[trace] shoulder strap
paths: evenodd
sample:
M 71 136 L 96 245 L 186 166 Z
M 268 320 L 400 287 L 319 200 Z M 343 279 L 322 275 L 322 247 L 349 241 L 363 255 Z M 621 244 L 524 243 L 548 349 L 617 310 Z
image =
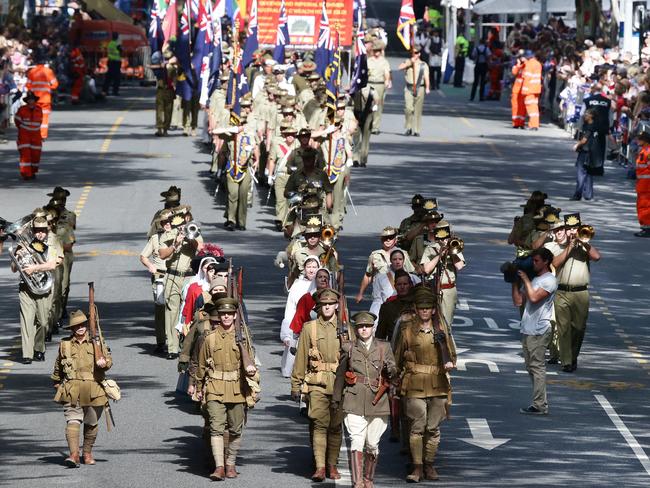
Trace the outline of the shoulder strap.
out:
M 311 322 L 310 335 L 310 347 L 316 349 L 317 349 L 317 337 L 316 339 L 317 333 L 317 324 L 315 320 Z

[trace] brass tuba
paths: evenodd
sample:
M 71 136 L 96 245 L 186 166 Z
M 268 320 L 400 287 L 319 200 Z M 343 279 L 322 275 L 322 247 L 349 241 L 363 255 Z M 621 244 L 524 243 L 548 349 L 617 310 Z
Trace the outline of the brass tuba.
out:
M 184 230 L 186 240 L 193 241 L 197 239 L 201 235 L 201 231 L 200 227 L 196 221 L 190 221 L 185 225 Z
M 53 273 L 50 271 L 45 271 L 28 274 L 24 272 L 25 268 L 32 265 L 44 264 L 45 260 L 41 255 L 32 248 L 34 237 L 30 226 L 31 224 L 32 216 L 30 215 L 19 220 L 6 229 L 16 243 L 9 248 L 9 256 L 13 264 L 21 276 L 26 285 L 32 293 L 39 296 L 48 294 L 51 290 L 53 285 Z
M 593 238 L 595 234 L 595 230 L 593 226 L 589 225 L 582 225 L 578 228 L 577 235 L 577 239 L 583 243 L 587 243 Z
M 459 254 L 463 251 L 464 247 L 464 242 L 460 237 L 456 236 L 452 236 L 449 241 L 448 244 L 449 253 L 453 255 L 455 255 Z

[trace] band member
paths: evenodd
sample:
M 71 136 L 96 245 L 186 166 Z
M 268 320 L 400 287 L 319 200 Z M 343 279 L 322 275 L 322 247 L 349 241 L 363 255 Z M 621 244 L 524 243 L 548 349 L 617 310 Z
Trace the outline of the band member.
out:
M 33 359 L 40 361 L 45 361 L 45 337 L 52 305 L 52 288 L 45 290 L 34 290 L 25 280 L 25 276 L 30 280 L 38 273 L 51 272 L 62 264 L 64 257 L 63 248 L 54 234 L 50 230 L 46 219 L 42 217 L 35 217 L 31 224 L 32 240 L 22 239 L 15 252 L 16 259 L 19 263 L 24 260 L 31 263 L 21 268 L 21 281 L 19 287 L 20 315 L 23 363 L 30 364 Z M 13 261 L 11 265 L 12 272 L 20 271 Z M 40 257 L 40 263 L 34 263 L 32 255 Z
M 88 332 L 88 319 L 81 309 L 71 313 L 69 324 L 66 328 L 71 329 L 71 336 L 62 340 L 51 378 L 57 391 L 54 401 L 63 405 L 66 424 L 66 437 L 71 454 L 64 461 L 68 467 L 80 467 L 79 447 L 80 427 L 84 423 L 83 440 L 83 462 L 87 465 L 95 465 L 92 450 L 99 430 L 98 422 L 108 401 L 102 382 L 105 378 L 105 373 L 112 365 L 110 351 L 102 339 L 96 338 L 103 357 L 96 357 L 93 341 Z
M 378 459 L 380 438 L 387 428 L 387 423 L 390 412 L 387 390 L 387 382 L 396 375 L 395 361 L 389 344 L 374 338 L 372 333 L 376 316 L 368 312 L 359 312 L 352 317 L 356 332 L 356 342 L 343 350 L 337 371 L 333 397 L 334 406 L 342 402 L 342 408 L 345 415 L 343 422 L 351 442 L 351 450 L 350 454 L 352 483 L 355 488 L 373 487 L 374 474 Z
M 555 318 L 558 337 L 558 342 L 561 365 L 564 372 L 574 372 L 577 368 L 577 361 L 585 334 L 589 309 L 589 299 L 590 263 L 599 261 L 601 256 L 598 250 L 588 241 L 590 237 L 582 237 L 578 234 L 581 227 L 580 215 L 576 213 L 564 215 L 564 228 L 560 227 L 555 230 L 555 241 L 544 246 L 554 254 L 553 263 L 558 285 L 554 300 Z
M 432 480 L 438 479 L 438 474 L 433 465 L 440 441 L 440 423 L 446 418 L 451 388 L 448 374 L 456 365 L 456 351 L 447 326 L 436 306 L 436 299 L 429 287 L 419 287 L 415 292 L 416 317 L 402 326 L 402 331 L 396 346 L 395 357 L 398 370 L 403 373 L 400 395 L 406 398 L 406 412 L 410 425 L 409 441 L 412 471 L 407 477 L 408 482 L 418 482 L 423 479 Z
M 287 164 L 289 157 L 294 149 L 298 148 L 298 143 L 296 139 L 297 132 L 296 128 L 288 124 L 283 121 L 280 127 L 282 138 L 274 138 L 271 147 L 267 163 L 267 167 L 269 174 L 269 185 L 273 185 L 276 202 L 275 210 L 276 214 L 275 225 L 278 231 L 282 229 L 282 224 L 287 221 L 288 207 L 287 200 L 284 195 L 284 190 L 288 181 L 290 169 Z
M 237 477 L 236 464 L 237 454 L 240 448 L 247 403 L 247 385 L 246 378 L 255 376 L 257 372 L 253 365 L 244 366 L 235 328 L 238 305 L 237 299 L 229 298 L 222 298 L 215 303 L 220 322 L 214 331 L 207 336 L 200 352 L 195 379 L 200 389 L 199 397 L 203 400 L 209 419 L 210 440 L 216 468 L 210 475 L 211 480 L 220 480 Z M 229 441 L 226 456 L 224 456 L 224 433 L 227 428 L 229 435 Z M 250 358 L 254 356 L 250 342 L 245 339 L 242 347 L 247 348 Z M 247 332 L 244 337 L 250 337 Z
M 451 329 L 457 300 L 456 278 L 457 272 L 465 268 L 465 261 L 462 251 L 462 246 L 458 249 L 449 246 L 452 240 L 449 223 L 442 220 L 435 226 L 434 241 L 427 246 L 421 261 L 422 270 L 429 280 L 434 279 L 439 280 L 439 287 L 442 292 L 441 307 L 440 311 L 447 325 Z
M 147 235 L 148 238 L 160 230 L 160 215 L 163 210 L 167 209 L 172 211 L 180 206 L 181 194 L 181 188 L 174 186 L 170 186 L 168 190 L 160 193 L 163 198 L 160 202 L 164 202 L 164 208 L 157 211 L 152 218 L 149 231 Z M 187 210 L 192 210 L 189 206 Z
M 316 300 L 319 307 L 317 319 L 305 324 L 300 335 L 291 380 L 291 397 L 298 402 L 302 393 L 308 394 L 308 416 L 311 422 L 311 435 L 313 455 L 316 469 L 311 478 L 314 482 L 322 482 L 326 478 L 341 479 L 336 467 L 342 439 L 341 424 L 343 415 L 341 410 L 332 406 L 332 397 L 334 389 L 335 375 L 339 363 L 340 349 L 337 333 L 338 324 L 336 313 L 340 296 L 338 292 L 329 287 L 318 292 Z

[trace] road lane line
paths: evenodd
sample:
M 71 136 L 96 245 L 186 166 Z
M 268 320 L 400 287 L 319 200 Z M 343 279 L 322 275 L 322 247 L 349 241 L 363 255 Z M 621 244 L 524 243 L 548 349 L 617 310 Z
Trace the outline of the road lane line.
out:
M 602 395 L 595 395 L 595 397 L 621 435 L 632 450 L 648 475 L 650 475 L 650 460 L 641 446 L 606 398 Z
M 498 148 L 495 143 L 491 142 L 488 143 L 488 144 L 491 149 L 495 154 L 497 157 L 502 158 L 503 158 L 503 154 Z
M 468 119 L 464 117 L 460 117 L 460 120 L 467 126 L 471 128 L 475 127 L 474 126 Z
M 516 370 L 515 373 L 520 374 L 529 374 L 528 371 L 524 370 Z M 546 373 L 546 375 L 552 375 L 556 376 L 559 374 L 556 372 L 547 370 Z

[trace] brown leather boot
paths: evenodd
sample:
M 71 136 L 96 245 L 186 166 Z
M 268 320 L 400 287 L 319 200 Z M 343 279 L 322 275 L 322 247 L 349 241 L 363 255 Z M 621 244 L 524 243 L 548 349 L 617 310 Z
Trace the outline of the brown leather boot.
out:
M 438 480 L 439 478 L 437 471 L 433 466 L 433 465 L 428 463 L 424 465 L 424 478 L 427 480 Z
M 214 481 L 220 481 L 224 480 L 225 476 L 224 466 L 217 466 L 214 472 L 209 475 L 210 479 Z
M 80 424 L 76 422 L 69 422 L 66 426 L 65 434 L 68 445 L 71 454 L 64 461 L 65 465 L 72 468 L 77 468 L 80 466 L 79 449 Z
M 79 468 L 80 466 L 80 460 L 79 453 L 78 451 L 74 453 L 71 453 L 65 460 L 65 464 L 67 467 L 74 468 Z
M 406 481 L 410 483 L 417 483 L 421 481 L 423 477 L 423 465 L 421 464 L 415 464 L 414 463 L 412 472 L 406 477 Z
M 95 465 L 96 463 L 92 454 L 92 449 L 96 440 L 99 428 L 98 429 L 98 425 L 91 426 L 84 424 L 83 457 L 84 464 L 89 465 Z
M 377 464 L 377 456 L 372 454 L 368 452 L 364 452 L 364 473 L 363 477 L 364 479 L 364 488 L 374 488 L 374 477 L 375 471 Z
M 351 479 L 353 488 L 364 488 L 363 477 L 363 453 L 360 451 L 350 451 Z
M 341 476 L 338 471 L 336 466 L 334 465 L 328 465 L 327 468 L 327 478 L 335 480 L 337 480 L 341 478 Z
M 225 467 L 225 474 L 226 478 L 236 478 L 238 475 L 235 465 L 231 465 L 227 464 Z
M 317 482 L 322 482 L 325 480 L 326 476 L 326 471 L 324 467 L 320 467 L 322 468 L 316 468 L 316 470 L 312 476 L 311 477 L 312 481 Z

